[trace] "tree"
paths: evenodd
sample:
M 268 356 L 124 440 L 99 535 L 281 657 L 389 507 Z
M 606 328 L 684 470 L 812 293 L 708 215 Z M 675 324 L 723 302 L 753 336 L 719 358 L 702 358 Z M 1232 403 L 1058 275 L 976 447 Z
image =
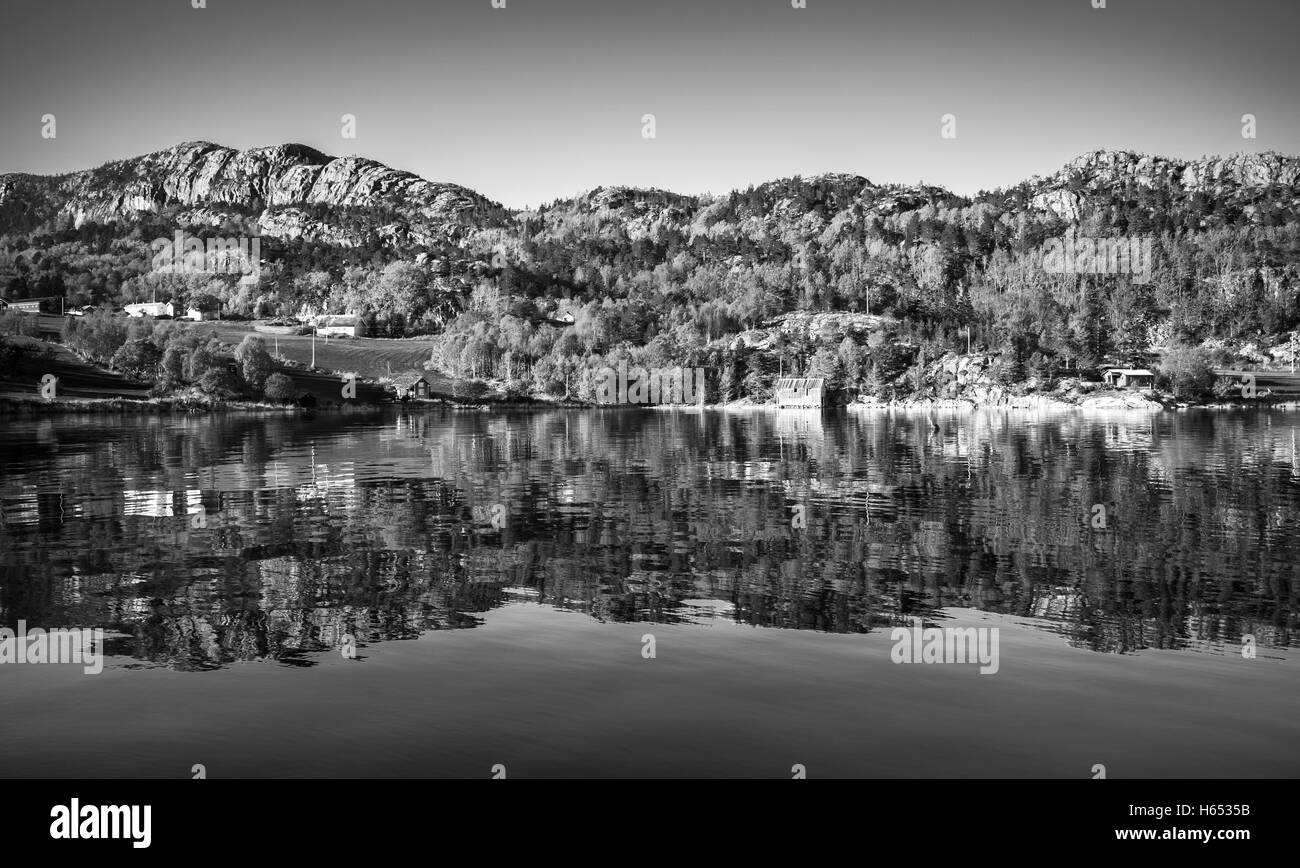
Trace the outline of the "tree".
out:
M 865 352 L 851 336 L 846 335 L 838 347 L 838 353 L 843 372 L 845 387 L 857 387 L 860 381 L 865 357 Z
M 191 295 L 187 306 L 204 313 L 210 313 L 215 312 L 220 309 L 220 299 L 210 291 L 204 290 Z
M 1160 371 L 1169 382 L 1175 396 L 1181 400 L 1196 401 L 1208 399 L 1212 396 L 1216 378 L 1211 365 L 1211 358 L 1209 352 L 1199 347 L 1178 346 L 1169 349 L 1165 354 L 1160 365 Z
M 128 326 L 123 320 L 112 317 L 107 311 L 98 311 L 80 318 L 71 318 L 65 339 L 70 347 L 95 362 L 108 363 L 120 347 L 128 340 Z
M 844 384 L 844 367 L 843 362 L 838 352 L 830 347 L 822 347 L 815 352 L 809 364 L 809 376 L 825 378 L 826 387 L 833 390 L 842 388 Z
M 404 332 L 407 324 L 416 321 L 423 315 L 428 304 L 429 275 L 426 270 L 413 263 L 398 260 L 388 264 L 373 282 L 370 297 L 370 305 L 384 323 L 389 334 L 400 335 Z
M 113 355 L 109 366 L 133 379 L 145 380 L 155 376 L 162 358 L 162 353 L 150 339 L 139 339 L 129 341 L 121 346 Z
M 268 377 L 274 369 L 272 358 L 267 350 L 263 339 L 254 335 L 246 335 L 235 351 L 235 357 L 239 364 L 243 378 L 249 387 L 257 391 L 262 390 Z
M 185 361 L 184 373 L 186 381 L 198 384 L 205 374 L 212 370 L 226 370 L 220 358 L 220 343 L 211 339 L 208 343 L 195 346 L 189 353 Z
M 163 353 L 158 371 L 161 384 L 168 387 L 174 387 L 184 382 L 187 355 L 191 350 L 175 341 L 169 343 Z

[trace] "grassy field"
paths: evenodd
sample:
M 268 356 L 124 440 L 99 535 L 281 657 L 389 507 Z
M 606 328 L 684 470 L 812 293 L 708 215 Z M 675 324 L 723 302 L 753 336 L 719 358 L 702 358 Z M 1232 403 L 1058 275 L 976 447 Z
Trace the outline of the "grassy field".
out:
M 422 369 L 431 356 L 433 344 L 427 339 L 331 338 L 315 338 L 315 372 L 292 366 L 276 368 L 292 378 L 299 393 L 310 393 L 323 402 L 341 401 L 340 373 L 355 373 L 358 377 L 357 399 L 365 402 L 382 401 L 389 397 L 382 388 L 365 383 L 411 371 L 420 371 L 430 382 L 433 396 L 452 396 L 452 380 Z M 49 362 L 26 361 L 18 370 L 0 371 L 0 395 L 35 397 L 42 374 L 49 373 L 59 378 L 58 397 L 68 399 L 148 398 L 148 388 L 105 369 L 86 363 L 61 344 L 43 342 L 32 338 L 16 338 L 36 348 L 49 347 L 54 355 Z M 253 322 L 215 321 L 191 326 L 202 335 L 215 334 L 222 342 L 236 347 L 249 333 L 263 339 L 272 355 L 303 366 L 312 364 L 312 335 L 270 335 L 256 331 Z M 65 320 L 61 316 L 41 315 L 41 330 L 52 338 L 62 330 Z
M 11 341 L 26 345 L 34 353 L 47 348 L 54 354 L 47 362 L 28 357 L 15 369 L 0 371 L 0 395 L 34 397 L 39 393 L 38 385 L 43 375 L 52 374 L 58 378 L 57 394 L 60 398 L 93 399 L 105 399 L 117 397 L 148 398 L 148 388 L 129 381 L 120 375 L 91 365 L 83 361 L 64 346 L 25 337 L 10 337 Z
M 68 400 L 107 399 L 117 398 L 148 399 L 148 386 L 131 382 L 118 374 L 85 362 L 64 346 L 25 337 L 12 337 L 13 341 L 27 345 L 34 353 L 46 348 L 53 354 L 47 361 L 28 357 L 16 369 L 0 371 L 0 397 L 36 398 L 39 393 L 39 384 L 44 374 L 52 374 L 58 378 L 56 398 Z M 277 368 L 291 377 L 298 394 L 310 393 L 321 403 L 342 403 L 342 381 L 336 373 L 305 371 L 293 368 Z M 357 384 L 356 399 L 363 402 L 380 402 L 390 397 L 385 390 L 362 381 Z M 363 371 L 343 366 L 340 370 L 356 371 L 361 379 L 366 376 Z M 318 366 L 322 366 L 322 358 L 318 344 Z
M 425 374 L 436 389 L 443 385 L 450 392 L 450 383 L 438 375 L 422 371 L 424 364 L 430 359 L 433 345 L 428 339 L 328 338 L 315 338 L 315 367 L 329 371 L 353 372 L 363 378 L 378 379 L 410 371 L 419 371 Z M 195 326 L 202 334 L 215 331 L 221 341 L 237 346 L 247 334 L 252 334 L 263 339 L 273 356 L 278 352 L 281 357 L 306 365 L 312 361 L 312 335 L 293 336 L 264 334 L 256 331 L 251 322 L 214 321 Z

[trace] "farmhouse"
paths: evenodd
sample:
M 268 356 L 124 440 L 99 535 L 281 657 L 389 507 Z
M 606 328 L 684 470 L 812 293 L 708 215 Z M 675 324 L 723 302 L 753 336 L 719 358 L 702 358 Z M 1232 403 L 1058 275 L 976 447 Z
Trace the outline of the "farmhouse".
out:
M 785 377 L 777 379 L 774 389 L 776 402 L 779 407 L 822 407 L 825 399 L 825 379 L 820 377 L 800 378 Z
M 393 384 L 396 391 L 396 395 L 399 400 L 410 398 L 430 398 L 431 385 L 421 372 L 411 371 L 399 375 L 393 378 Z
M 1109 368 L 1103 373 L 1103 378 L 1108 385 L 1115 388 L 1151 388 L 1154 384 L 1154 373 L 1147 369 Z
M 7 309 L 27 313 L 43 313 L 56 312 L 58 297 L 39 298 L 16 300 L 12 300 L 7 303 Z
M 333 315 L 319 317 L 316 321 L 316 334 L 323 336 L 345 336 L 360 337 L 365 336 L 366 332 L 365 322 L 358 315 Z
M 131 317 L 141 317 L 175 316 L 174 305 L 170 302 L 149 302 L 125 305 L 123 310 Z

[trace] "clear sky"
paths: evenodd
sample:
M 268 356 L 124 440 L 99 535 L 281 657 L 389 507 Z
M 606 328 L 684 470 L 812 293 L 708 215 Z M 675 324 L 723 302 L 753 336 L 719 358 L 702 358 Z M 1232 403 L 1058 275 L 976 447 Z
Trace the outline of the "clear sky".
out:
M 5 0 L 0 58 L 0 171 L 56 172 L 74 170 L 200 138 L 239 148 L 300 141 L 333 155 L 359 154 L 434 180 L 461 183 L 509 206 L 534 205 L 603 185 L 657 186 L 685 193 L 719 192 L 793 174 L 851 171 L 879 182 L 933 182 L 967 194 L 1054 171 L 1079 154 L 1104 146 L 1183 157 L 1269 150 L 1300 154 L 1300 53 L 1297 49 L 1298 0 L 1109 0 L 1101 10 L 1090 0 L 809 0 L 802 10 L 785 0 L 510 0 L 502 10 L 487 0 L 210 0 L 198 10 L 187 0 Z M 1241 138 L 1241 116 L 1257 115 L 1258 139 Z M 956 115 L 956 139 L 940 138 L 941 116 Z M 356 139 L 342 138 L 341 114 L 357 116 Z M 41 138 L 41 117 L 57 117 L 57 139 Z M 657 138 L 642 139 L 642 115 L 655 114 Z

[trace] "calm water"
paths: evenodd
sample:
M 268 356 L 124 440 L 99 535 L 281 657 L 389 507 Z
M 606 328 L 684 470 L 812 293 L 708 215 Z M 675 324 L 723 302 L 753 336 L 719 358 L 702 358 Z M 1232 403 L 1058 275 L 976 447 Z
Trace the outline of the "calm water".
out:
M 1300 550 L 1300 416 L 1284 413 L 1036 416 L 982 413 L 929 417 L 792 412 L 566 411 L 509 414 L 432 411 L 305 419 L 248 415 L 7 420 L 0 448 L 0 625 L 104 627 L 110 658 L 103 674 L 84 677 L 76 667 L 0 665 L 0 775 L 187 775 L 191 763 L 206 763 L 210 775 L 485 775 L 499 762 L 516 775 L 779 775 L 807 763 L 810 775 L 1088 775 L 1093 763 L 1110 763 L 1110 775 L 1295 775 L 1299 685 L 1294 654 Z M 891 665 L 891 627 L 923 622 L 1001 628 L 1003 668 L 990 678 L 969 667 Z M 341 658 L 343 634 L 356 636 L 359 660 Z M 1245 635 L 1259 647 L 1254 661 L 1239 653 Z M 655 636 L 655 659 L 642 656 L 646 635 Z

